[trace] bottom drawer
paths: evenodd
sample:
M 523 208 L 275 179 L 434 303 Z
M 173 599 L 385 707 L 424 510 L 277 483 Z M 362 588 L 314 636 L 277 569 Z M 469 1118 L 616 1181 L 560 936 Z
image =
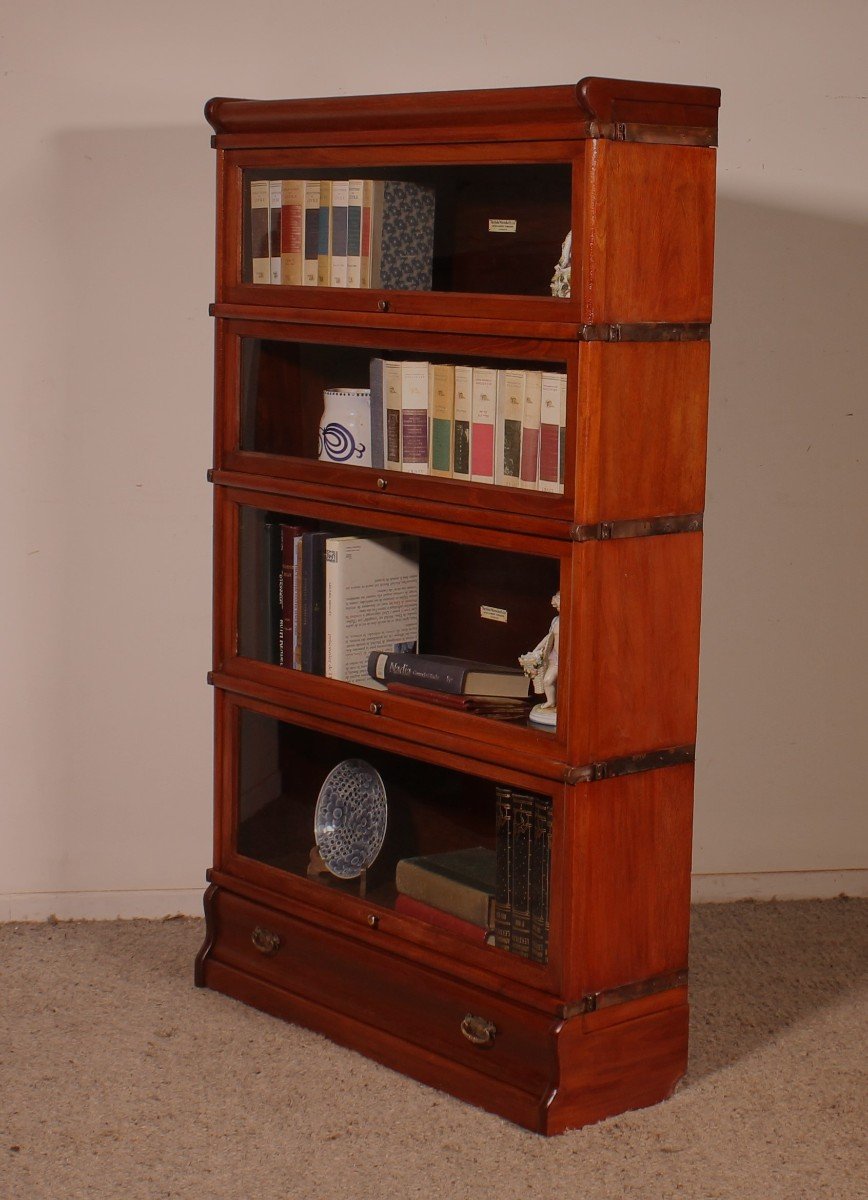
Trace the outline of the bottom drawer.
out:
M 555 1018 L 511 1003 L 410 963 L 398 956 L 314 926 L 221 889 L 216 889 L 211 900 L 210 924 L 212 939 L 205 958 L 273 984 L 292 994 L 481 1073 L 519 1085 L 525 1091 L 542 1095 L 556 1076 Z

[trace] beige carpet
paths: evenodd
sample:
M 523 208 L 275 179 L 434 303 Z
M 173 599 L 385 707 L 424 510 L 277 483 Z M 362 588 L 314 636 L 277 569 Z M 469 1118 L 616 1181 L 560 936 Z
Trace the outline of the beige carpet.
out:
M 383 1200 L 398 1197 L 516 1200 L 547 1198 L 654 1200 L 659 1197 L 740 1200 L 864 1200 L 868 1193 L 865 1138 L 868 987 L 868 901 L 707 905 L 695 910 L 692 968 L 693 1039 L 690 1073 L 671 1101 L 547 1141 L 395 1074 L 314 1035 L 192 986 L 192 961 L 201 937 L 201 923 L 189 920 L 0 926 L 0 1197 L 4 1200 L 149 1200 L 165 1197 L 210 1200 Z

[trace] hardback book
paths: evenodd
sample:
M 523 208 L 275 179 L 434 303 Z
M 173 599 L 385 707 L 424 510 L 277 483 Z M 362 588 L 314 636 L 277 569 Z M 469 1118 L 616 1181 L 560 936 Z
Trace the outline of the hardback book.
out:
M 552 824 L 552 796 L 534 796 L 534 804 L 530 870 L 531 960 L 542 963 L 547 962 L 550 921 L 549 917 L 551 828 Z
M 539 445 L 542 373 L 538 371 L 526 371 L 525 397 L 522 422 L 521 462 L 520 467 L 520 484 L 522 488 L 536 490 L 538 486 Z
M 485 367 L 474 367 L 472 374 L 471 442 L 470 447 L 471 469 L 471 482 L 490 484 L 494 482 L 495 466 L 494 462 L 497 386 L 497 369 Z
M 388 682 L 387 689 L 390 693 L 460 711 L 505 720 L 523 720 L 527 718 L 530 700 L 525 698 L 452 694 L 416 686 L 394 682 Z
M 281 245 L 281 282 L 285 285 L 301 285 L 303 265 L 304 203 L 305 180 L 282 180 Z
M 349 181 L 333 181 L 331 188 L 330 270 L 329 279 L 330 287 L 347 287 L 347 252 Z
M 297 637 L 298 607 L 295 589 L 295 544 L 305 531 L 301 525 L 282 524 L 280 528 L 281 550 L 281 567 L 279 584 L 280 629 L 278 663 L 284 667 L 293 668 L 293 640 Z
M 253 180 L 250 185 L 250 225 L 251 247 L 251 283 L 256 284 L 266 284 L 271 282 L 269 243 L 269 182 L 265 180 Z
M 347 268 L 346 287 L 358 289 L 361 285 L 361 252 L 363 199 L 364 181 L 359 179 L 348 180 L 347 225 Z
M 369 368 L 370 409 L 371 423 L 371 465 L 375 468 L 383 468 L 385 464 L 385 398 L 384 391 L 385 359 L 377 357 L 370 360 Z
M 274 180 L 269 182 L 269 238 L 270 280 L 271 284 L 281 284 L 281 249 L 282 181 Z
M 304 286 L 316 286 L 318 282 L 318 271 L 320 207 L 320 198 L 321 186 L 319 180 L 306 180 L 304 184 L 303 239 L 303 271 L 302 282 Z
M 384 407 L 385 429 L 384 436 L 385 468 L 400 472 L 402 460 L 401 428 L 402 420 L 402 363 L 397 361 L 386 361 L 384 365 Z
M 520 483 L 520 467 L 522 428 L 525 388 L 525 370 L 502 369 L 498 371 L 497 421 L 495 435 L 495 466 L 494 483 L 501 486 L 517 487 Z
M 563 494 L 565 487 L 566 449 L 567 394 L 567 374 L 560 374 L 561 403 L 561 422 L 559 430 L 558 471 L 559 486 L 558 491 Z
M 331 224 L 332 182 L 327 180 L 320 180 L 320 187 L 318 237 L 318 265 L 317 282 L 318 286 L 329 286 L 331 275 Z
M 371 288 L 371 232 L 372 200 L 374 181 L 370 180 L 364 180 L 362 194 L 360 268 L 360 288 Z
M 561 373 L 543 372 L 541 376 L 541 409 L 540 414 L 538 487 L 540 491 L 554 493 L 563 492 L 563 481 L 561 469 L 561 431 L 564 426 L 562 407 L 565 396 L 565 376 Z
M 511 949 L 512 847 L 512 789 L 500 785 L 496 790 L 496 871 L 495 894 L 495 945 L 499 948 L 507 950 Z
M 331 534 L 327 531 L 305 532 L 301 540 L 302 565 L 301 569 L 300 614 L 301 635 L 299 641 L 300 664 L 302 671 L 322 676 L 325 672 L 325 604 L 326 546 Z
M 485 944 L 489 931 L 487 927 L 478 925 L 451 914 L 406 894 L 399 893 L 395 902 L 395 911 L 401 914 L 433 925 L 468 941 Z
M 406 536 L 361 537 L 348 535 L 327 538 L 325 556 L 325 673 L 328 677 L 371 688 L 381 688 L 385 686 L 368 674 L 368 662 L 372 646 L 404 650 L 417 644 L 419 633 L 419 547 L 417 538 Z
M 473 381 L 473 368 L 466 366 L 456 365 L 454 371 L 455 384 L 454 397 L 453 466 L 453 478 L 469 481 L 471 460 L 471 432 Z
M 395 883 L 398 892 L 486 929 L 493 928 L 495 880 L 495 852 L 485 847 L 474 847 L 399 860 L 396 868 Z
M 414 290 L 432 290 L 435 198 L 433 188 L 415 182 L 393 181 L 374 181 L 372 188 L 370 266 L 371 288 Z
M 367 665 L 371 678 L 384 684 L 399 683 L 428 689 L 435 692 L 492 697 L 526 698 L 528 693 L 528 679 L 522 670 L 447 656 L 389 651 L 383 643 L 380 648 L 369 653 Z
M 453 473 L 452 460 L 453 454 L 454 406 L 455 369 L 451 364 L 438 363 L 429 365 L 430 454 L 430 472 L 433 476 L 451 477 Z
M 407 473 L 427 474 L 429 470 L 429 398 L 428 374 L 429 364 L 425 362 L 406 361 L 401 363 L 401 469 Z
M 304 534 L 293 539 L 292 553 L 293 557 L 293 594 L 292 598 L 293 612 L 293 623 L 291 649 L 292 660 L 291 665 L 294 670 L 303 670 L 302 651 L 302 641 L 304 626 L 303 588 L 304 578 Z
M 510 922 L 510 951 L 529 959 L 531 955 L 531 851 L 534 816 L 534 797 L 528 794 L 514 791 L 512 795 L 512 832 Z

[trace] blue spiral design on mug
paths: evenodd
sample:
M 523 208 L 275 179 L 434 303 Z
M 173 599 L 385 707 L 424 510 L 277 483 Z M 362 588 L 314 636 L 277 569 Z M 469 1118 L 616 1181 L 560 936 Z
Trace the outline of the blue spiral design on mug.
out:
M 319 430 L 319 455 L 321 456 L 324 450 L 327 457 L 333 462 L 346 462 L 353 457 L 362 458 L 367 448 L 362 444 L 357 444 L 351 432 L 345 426 L 333 421 Z

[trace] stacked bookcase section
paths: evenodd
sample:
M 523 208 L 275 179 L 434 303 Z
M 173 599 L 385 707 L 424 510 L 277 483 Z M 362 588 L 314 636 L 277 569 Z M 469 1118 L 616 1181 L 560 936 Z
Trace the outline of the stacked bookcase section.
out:
M 686 1069 L 687 944 L 718 92 L 714 89 L 589 78 L 575 86 L 296 101 L 212 100 L 207 107 L 218 163 L 218 249 L 216 289 L 215 590 L 213 683 L 216 703 L 215 840 L 197 982 L 324 1033 L 397 1069 L 545 1134 L 664 1099 Z

